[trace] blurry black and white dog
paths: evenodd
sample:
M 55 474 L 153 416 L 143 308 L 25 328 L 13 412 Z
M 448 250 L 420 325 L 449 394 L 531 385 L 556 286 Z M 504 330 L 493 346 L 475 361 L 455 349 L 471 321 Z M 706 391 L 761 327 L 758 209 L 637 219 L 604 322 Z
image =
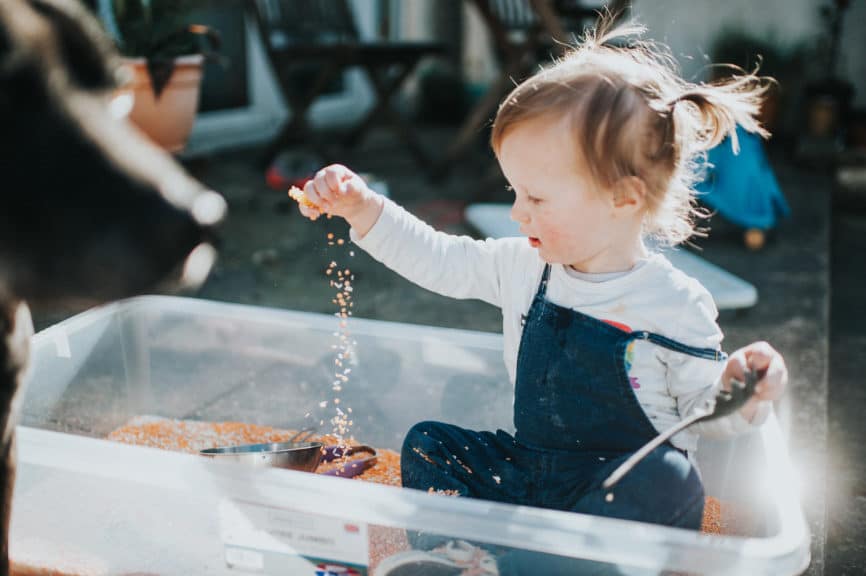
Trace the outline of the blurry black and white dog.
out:
M 32 328 L 28 304 L 97 303 L 153 290 L 173 281 L 201 282 L 214 258 L 209 242 L 212 229 L 222 218 L 226 205 L 220 196 L 191 179 L 173 159 L 143 138 L 117 114 L 112 97 L 121 77 L 118 57 L 96 20 L 75 0 L 0 0 L 0 255 L 0 460 L 0 576 L 8 573 L 8 531 L 16 465 L 15 429 Z

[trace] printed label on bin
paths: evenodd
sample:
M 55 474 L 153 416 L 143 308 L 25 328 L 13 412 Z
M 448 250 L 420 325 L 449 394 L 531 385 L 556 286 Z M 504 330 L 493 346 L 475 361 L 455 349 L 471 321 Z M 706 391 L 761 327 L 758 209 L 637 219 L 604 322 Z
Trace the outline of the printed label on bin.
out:
M 228 567 L 239 571 L 260 573 L 269 575 L 328 576 L 367 576 L 369 552 L 368 532 L 365 524 L 237 500 L 222 500 L 219 511 L 221 537 L 225 545 L 225 560 Z

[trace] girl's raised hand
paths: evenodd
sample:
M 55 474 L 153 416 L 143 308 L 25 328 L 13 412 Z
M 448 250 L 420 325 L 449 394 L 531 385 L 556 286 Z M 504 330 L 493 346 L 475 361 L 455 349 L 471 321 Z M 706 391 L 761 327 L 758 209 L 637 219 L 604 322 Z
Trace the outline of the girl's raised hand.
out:
M 299 202 L 299 209 L 304 216 L 313 220 L 324 214 L 336 215 L 351 221 L 352 218 L 362 211 L 366 204 L 375 194 L 366 184 L 362 178 L 345 166 L 337 164 L 332 164 L 318 171 L 313 178 L 306 183 L 303 190 L 308 203 Z
M 300 213 L 313 221 L 323 214 L 342 216 L 348 223 L 359 237 L 364 237 L 377 221 L 384 207 L 384 198 L 370 189 L 361 177 L 343 165 L 333 164 L 318 171 L 314 177 L 304 185 L 303 198 L 299 198 L 295 190 L 290 190 L 289 195 L 298 200 Z

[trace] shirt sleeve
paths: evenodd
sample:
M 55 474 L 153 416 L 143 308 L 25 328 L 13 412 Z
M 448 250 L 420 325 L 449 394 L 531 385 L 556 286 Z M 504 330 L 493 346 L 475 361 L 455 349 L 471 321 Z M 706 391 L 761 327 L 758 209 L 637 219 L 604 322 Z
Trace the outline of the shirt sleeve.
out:
M 669 392 L 675 398 L 680 418 L 685 419 L 704 407 L 707 401 L 715 396 L 722 385 L 721 378 L 726 361 L 709 360 L 681 353 L 670 352 L 665 354 Z M 717 311 L 711 296 L 704 288 L 695 282 L 697 286 L 691 293 L 689 309 L 696 313 L 681 316 L 681 324 L 677 339 L 683 343 L 702 348 L 720 349 L 723 335 L 716 322 Z M 739 410 L 725 417 L 698 423 L 690 429 L 695 433 L 710 437 L 724 437 L 744 433 L 764 423 L 771 409 L 770 404 L 765 402 L 761 405 L 751 421 L 747 421 Z
M 502 252 L 508 248 L 506 239 L 477 240 L 466 236 L 451 235 L 434 229 L 390 200 L 385 198 L 383 210 L 377 221 L 364 237 L 360 239 L 354 229 L 350 230 L 350 239 L 374 258 L 410 281 L 424 288 L 445 296 L 461 299 L 479 299 L 496 306 L 502 307 Z

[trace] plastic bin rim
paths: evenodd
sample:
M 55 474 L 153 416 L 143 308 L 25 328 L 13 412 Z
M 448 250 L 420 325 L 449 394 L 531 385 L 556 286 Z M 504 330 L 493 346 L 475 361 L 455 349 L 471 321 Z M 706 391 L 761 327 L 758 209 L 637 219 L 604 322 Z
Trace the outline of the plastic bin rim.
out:
M 572 555 L 604 562 L 622 561 L 622 550 L 629 550 L 629 564 L 643 568 L 693 571 L 702 567 L 693 554 L 707 554 L 720 561 L 737 563 L 739 573 L 797 574 L 809 564 L 808 532 L 797 502 L 775 500 L 776 513 L 782 515 L 779 532 L 765 539 L 707 535 L 680 529 L 654 526 L 641 523 L 476 500 L 451 498 L 376 484 L 282 470 L 262 469 L 202 459 L 198 456 L 19 426 L 19 457 L 23 463 L 156 486 L 163 489 L 202 492 L 202 486 L 218 487 L 220 498 L 241 501 L 249 498 L 242 488 L 254 481 L 260 502 L 321 515 L 323 508 L 340 511 L 340 517 L 365 523 L 437 531 L 459 538 L 472 538 L 484 533 L 492 543 L 558 554 Z M 659 565 L 658 549 L 667 550 L 669 564 Z M 305 498 L 288 500 L 285 495 L 301 491 Z M 685 549 L 692 554 L 691 560 L 675 558 Z M 788 513 L 778 511 L 779 506 L 794 508 Z M 599 542 L 617 545 L 599 547 Z
M 781 484 L 781 491 L 774 493 L 774 506 L 781 528 L 775 535 L 765 538 L 747 538 L 707 535 L 671 528 L 649 527 L 639 523 L 585 516 L 591 519 L 595 532 L 603 525 L 621 538 L 624 531 L 637 534 L 645 544 L 696 545 L 708 538 L 714 551 L 747 556 L 750 560 L 782 562 L 790 568 L 797 564 L 803 570 L 809 563 L 809 535 L 798 497 L 789 482 Z M 134 314 L 142 308 L 151 306 L 160 311 L 193 312 L 197 314 L 266 322 L 306 322 L 318 327 L 331 329 L 339 320 L 331 315 L 164 295 L 148 295 L 123 300 L 90 309 L 41 331 L 32 338 L 34 347 L 48 344 L 60 337 L 124 312 Z M 352 325 L 354 333 L 400 338 L 432 338 L 449 340 L 458 335 L 468 344 L 490 349 L 502 349 L 502 336 L 498 334 L 358 318 L 352 318 Z M 778 423 L 772 417 L 760 430 L 764 442 L 778 449 L 769 451 L 767 467 L 776 470 L 777 478 L 790 479 L 793 473 L 788 460 Z M 471 513 L 487 514 L 502 507 L 501 514 L 511 515 L 522 507 L 465 500 L 451 502 L 437 501 L 436 507 L 464 514 Z M 529 508 L 523 511 L 530 518 L 544 519 L 536 529 L 544 532 L 554 526 L 564 534 L 574 530 L 575 514 L 567 514 L 570 526 L 561 526 L 565 513 Z M 365 483 L 355 483 L 351 486 L 341 485 L 341 495 L 356 492 L 363 498 L 368 498 L 378 490 L 385 490 L 388 498 L 393 498 L 393 488 Z M 71 435 L 19 426 L 21 439 L 38 439 L 54 433 L 65 438 Z M 121 449 L 138 451 L 151 449 L 127 446 L 92 438 L 73 437 L 78 441 L 112 445 L 111 450 Z M 370 509 L 366 507 L 356 520 L 384 524 L 394 522 L 394 518 L 369 518 Z M 534 543 L 524 536 L 500 544 L 528 547 Z M 24 461 L 48 466 L 54 463 L 34 462 L 39 458 L 21 449 L 19 453 Z M 424 494 L 409 494 L 401 490 L 402 498 L 413 502 Z M 158 458 L 187 455 L 170 454 L 153 449 Z M 275 471 L 258 470 L 257 482 Z M 556 553 L 561 551 L 542 545 L 539 550 Z M 425 518 L 425 528 L 437 528 Z M 616 560 L 616 556 L 605 557 L 598 560 Z M 225 473 L 236 475 L 241 472 L 233 470 Z M 449 524 L 443 531 L 453 530 Z M 471 538 L 471 532 L 462 535 Z
M 254 320 L 265 323 L 306 322 L 317 328 L 331 330 L 339 324 L 340 319 L 331 314 L 319 313 L 177 296 L 146 295 L 121 300 L 93 307 L 41 330 L 33 336 L 32 345 L 36 346 L 47 340 L 53 340 L 66 333 L 72 333 L 90 324 L 125 313 L 133 314 L 150 305 L 156 304 L 160 310 L 185 313 L 192 311 L 199 315 L 236 318 L 246 321 Z M 440 340 L 452 340 L 457 337 L 465 344 L 489 350 L 501 350 L 503 346 L 502 334 L 498 333 L 371 319 L 353 316 L 350 320 L 351 334 L 372 335 L 401 339 L 412 338 L 420 340 L 434 338 Z

